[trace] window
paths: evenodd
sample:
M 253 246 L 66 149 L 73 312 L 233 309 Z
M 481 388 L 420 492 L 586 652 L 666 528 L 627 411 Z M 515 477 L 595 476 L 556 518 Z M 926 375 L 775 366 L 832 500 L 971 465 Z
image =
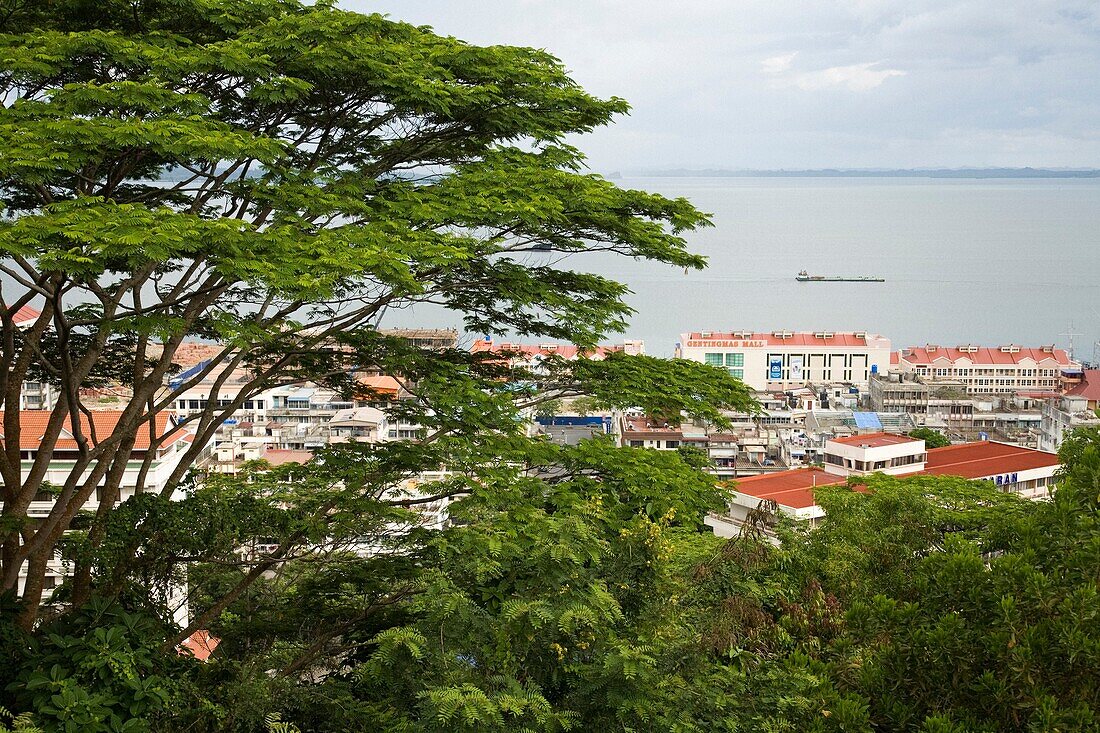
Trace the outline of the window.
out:
M 633 447 L 644 447 L 644 441 L 642 440 L 631 440 L 630 442 L 630 446 Z
M 727 353 L 725 356 L 725 366 L 730 367 L 744 367 L 744 353 Z
M 736 369 L 730 368 L 729 372 L 731 376 L 737 379 L 744 379 L 744 369 Z
M 674 440 L 669 440 L 665 442 L 665 447 L 669 449 L 678 448 L 680 444 L 680 441 Z
M 723 366 L 723 359 L 724 355 L 721 353 L 705 353 L 705 363 L 712 366 Z

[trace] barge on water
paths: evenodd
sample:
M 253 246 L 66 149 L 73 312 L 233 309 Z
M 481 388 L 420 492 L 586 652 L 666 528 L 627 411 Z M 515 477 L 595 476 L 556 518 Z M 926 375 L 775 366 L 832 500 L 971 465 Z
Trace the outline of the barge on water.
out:
M 885 282 L 885 278 L 870 276 L 838 276 L 810 275 L 806 270 L 802 270 L 798 274 L 795 279 L 801 282 Z

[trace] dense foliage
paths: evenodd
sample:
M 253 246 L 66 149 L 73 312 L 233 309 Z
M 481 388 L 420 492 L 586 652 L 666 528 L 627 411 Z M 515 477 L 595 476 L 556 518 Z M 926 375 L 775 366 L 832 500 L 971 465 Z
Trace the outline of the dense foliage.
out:
M 951 444 L 950 438 L 941 432 L 932 428 L 920 427 L 909 432 L 909 436 L 919 439 L 924 440 L 928 449 L 935 448 L 945 447 Z
M 388 313 L 422 303 L 443 305 L 473 332 L 556 338 L 587 346 L 625 326 L 624 285 L 568 267 L 590 252 L 607 252 L 692 269 L 704 261 L 687 251 L 679 234 L 709 222 L 687 202 L 623 189 L 583 170 L 583 156 L 564 139 L 607 123 L 627 105 L 585 94 L 551 55 L 534 49 L 473 46 L 411 25 L 297 0 L 13 0 L 0 4 L 0 255 L 0 399 L 2 405 L 0 589 L 22 600 L 20 625 L 30 630 L 38 619 L 50 559 L 63 548 L 77 565 L 65 601 L 78 609 L 97 594 L 116 595 L 135 556 L 106 546 L 124 480 L 171 498 L 188 488 L 189 469 L 226 418 L 265 388 L 311 381 L 352 395 L 357 371 L 376 370 L 413 379 L 419 388 L 404 417 L 434 421 L 434 439 L 496 430 L 530 392 L 504 395 L 500 366 L 460 351 L 433 354 L 381 333 Z M 585 367 L 556 369 L 554 386 L 563 397 L 597 392 L 620 404 L 648 392 L 658 408 L 679 415 L 679 396 L 689 396 L 705 412 L 748 403 L 742 385 L 680 365 L 641 360 L 595 373 Z M 135 440 L 186 390 L 208 379 L 210 398 L 186 420 L 195 437 L 177 467 L 154 487 L 146 487 L 156 451 L 134 452 Z M 25 462 L 19 446 L 28 439 L 18 407 L 27 381 L 50 384 L 57 394 L 44 427 L 34 428 L 35 457 Z M 88 390 L 110 384 L 131 397 L 111 435 L 98 435 L 79 419 L 95 406 Z M 203 367 L 167 388 L 181 342 L 214 339 L 224 347 Z M 71 470 L 47 469 L 58 440 L 75 442 Z M 56 498 L 44 517 L 32 518 L 31 503 L 47 489 Z M 95 517 L 80 516 L 96 491 Z M 152 435 L 153 446 L 163 445 L 169 431 Z M 673 387 L 671 399 L 648 387 Z
M 707 221 L 687 203 L 622 189 L 581 171 L 582 156 L 562 140 L 606 123 L 626 105 L 586 95 L 545 52 L 505 47 L 479 48 L 393 21 L 290 0 L 11 0 L 0 14 L 0 186 L 7 215 L 0 223 L 5 285 L 0 309 L 4 451 L 0 618 L 0 729 L 74 731 L 831 731 L 1096 730 L 1100 705 L 1100 433 L 1083 433 L 1064 444 L 1065 473 L 1052 501 L 1034 504 L 963 479 L 868 477 L 859 488 L 822 489 L 826 517 L 815 531 L 779 523 L 777 546 L 759 528 L 731 541 L 715 538 L 702 522 L 727 499 L 691 450 L 660 452 L 621 448 L 603 439 L 565 447 L 527 437 L 520 415 L 550 400 L 584 398 L 585 409 L 636 408 L 661 419 L 723 423 L 722 409 L 752 409 L 747 389 L 720 369 L 672 360 L 616 356 L 601 362 L 549 359 L 533 372 L 459 350 L 425 352 L 377 330 L 388 309 L 428 301 L 459 311 L 473 330 L 567 339 L 584 347 L 624 325 L 623 286 L 558 264 L 553 254 L 608 251 L 683 267 L 702 266 L 677 234 Z M 367 368 L 404 376 L 414 396 L 390 411 L 424 427 L 422 441 L 332 446 L 305 466 L 255 463 L 236 476 L 193 476 L 186 467 L 223 419 L 260 388 L 309 380 L 348 389 L 350 371 Z M 198 438 L 163 490 L 117 501 L 136 431 L 176 396 L 163 386 L 180 342 L 216 336 L 226 345 L 207 373 L 241 367 L 250 377 L 230 404 L 211 403 L 189 421 Z M 84 405 L 81 389 L 118 381 L 135 394 L 115 435 L 84 435 L 76 422 L 77 459 L 62 484 L 44 483 L 44 460 L 21 465 L 18 403 L 24 378 L 51 382 L 61 395 L 41 442 L 45 456 Z M 57 549 L 76 565 L 76 575 L 43 607 L 45 567 Z M 222 641 L 207 663 L 178 652 L 177 644 L 196 628 L 208 628 Z M 186 581 L 193 620 L 186 630 L 171 627 L 167 587 Z M 48 517 L 30 520 L 28 503 L 45 488 L 58 498 Z M 422 508 L 446 506 L 447 524 L 427 523 Z M 98 483 L 102 498 L 94 517 L 80 511 Z M 42 310 L 30 325 L 13 321 L 21 305 Z

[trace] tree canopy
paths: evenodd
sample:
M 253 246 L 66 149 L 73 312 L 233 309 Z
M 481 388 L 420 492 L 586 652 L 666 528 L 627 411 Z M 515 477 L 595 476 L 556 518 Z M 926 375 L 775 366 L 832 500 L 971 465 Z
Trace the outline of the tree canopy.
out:
M 161 434 L 143 457 L 133 451 L 134 437 L 182 391 L 208 377 L 218 393 L 243 369 L 248 379 L 186 420 L 196 437 L 177 468 L 157 489 L 166 499 L 186 487 L 189 468 L 225 419 L 261 389 L 308 380 L 347 391 L 353 371 L 371 369 L 407 375 L 419 385 L 419 416 L 434 415 L 438 436 L 494 428 L 505 414 L 496 365 L 466 355 L 426 353 L 377 331 L 389 312 L 422 303 L 440 304 L 461 315 L 470 331 L 561 338 L 586 347 L 625 326 L 624 285 L 570 268 L 560 258 L 599 250 L 681 267 L 702 267 L 703 259 L 687 251 L 679 233 L 709 222 L 687 202 L 624 189 L 583 170 L 583 157 L 565 138 L 594 129 L 628 110 L 623 100 L 594 98 L 574 83 L 554 56 L 535 49 L 473 46 L 409 24 L 295 0 L 105 0 L 8 3 L 0 21 L 0 189 L 5 217 L 0 223 L 3 424 L 0 586 L 21 592 L 25 628 L 37 618 L 47 564 L 98 484 L 100 508 L 87 526 L 69 603 L 86 604 L 97 581 L 90 558 L 103 541 L 128 463 L 143 463 L 146 476 Z M 21 455 L 20 396 L 26 380 L 51 383 L 59 396 L 29 465 Z M 78 416 L 88 413 L 84 389 L 119 382 L 132 396 L 111 435 L 91 435 Z M 29 504 L 40 494 L 53 449 L 68 430 L 77 444 L 73 467 L 57 484 L 56 501 L 42 521 L 28 519 Z M 204 368 L 166 390 L 180 343 L 197 338 L 224 345 Z M 642 361 L 629 365 L 633 388 L 689 367 Z M 744 390 L 729 380 L 710 394 L 706 409 L 747 403 Z M 561 369 L 559 387 L 581 395 L 589 375 Z M 15 322 L 25 305 L 39 312 L 28 324 Z M 675 397 L 663 408 L 679 412 Z

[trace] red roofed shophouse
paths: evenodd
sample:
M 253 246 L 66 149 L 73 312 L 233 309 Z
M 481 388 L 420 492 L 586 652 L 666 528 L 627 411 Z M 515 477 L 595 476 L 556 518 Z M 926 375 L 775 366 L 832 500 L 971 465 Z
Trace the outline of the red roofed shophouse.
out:
M 938 380 L 961 383 L 967 394 L 1004 394 L 1061 391 L 1063 370 L 1079 371 L 1081 365 L 1069 357 L 1066 351 L 1052 345 L 1033 348 L 1011 344 L 997 347 L 984 347 L 975 345 L 910 347 L 901 351 L 896 371 L 918 375 L 925 382 L 933 383 Z

